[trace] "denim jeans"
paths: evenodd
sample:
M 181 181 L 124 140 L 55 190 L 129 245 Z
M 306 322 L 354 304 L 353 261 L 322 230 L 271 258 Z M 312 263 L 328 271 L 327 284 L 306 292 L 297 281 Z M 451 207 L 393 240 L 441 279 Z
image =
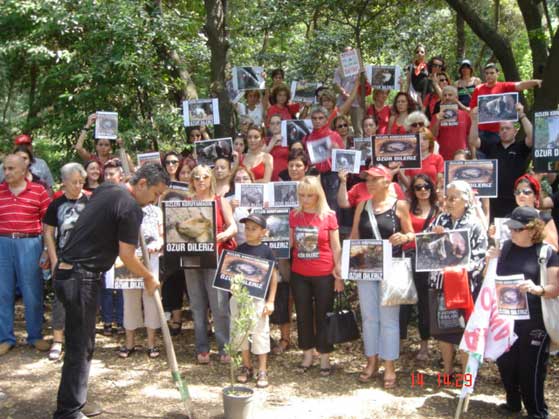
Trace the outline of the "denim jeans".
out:
M 16 341 L 13 328 L 14 318 L 15 290 L 17 285 L 21 291 L 25 308 L 25 315 L 27 335 L 27 341 L 31 344 L 42 338 L 43 314 L 43 281 L 40 269 L 38 265 L 42 248 L 42 237 L 14 239 L 6 237 L 0 237 L 0 342 L 15 345 Z
M 57 399 L 57 408 L 52 419 L 74 419 L 80 417 L 80 411 L 86 403 L 89 372 L 94 350 L 97 301 L 99 290 L 101 274 L 87 271 L 77 265 L 71 270 L 56 270 L 55 290 L 56 294 L 64 306 L 66 313 L 65 334 L 65 353 L 60 384 Z
M 215 273 L 215 269 L 185 269 L 186 284 L 190 301 L 190 306 L 193 316 L 195 336 L 195 344 L 197 353 L 209 352 L 209 346 L 207 329 L 208 319 L 208 305 L 211 310 L 215 329 L 215 335 L 218 347 L 219 353 L 223 354 L 225 344 L 229 343 L 229 323 L 230 319 L 229 310 L 229 293 L 213 288 L 212 285 Z
M 108 324 L 116 323 L 121 327 L 123 324 L 123 294 L 121 289 L 111 289 L 107 288 L 104 279 L 100 282 L 102 284 L 100 300 L 101 310 L 101 316 L 103 323 Z M 114 269 L 112 273 L 114 276 Z
M 399 355 L 399 314 L 400 306 L 381 306 L 380 281 L 366 281 L 357 281 L 359 301 L 360 305 L 362 320 L 362 329 L 365 354 L 367 357 L 379 355 L 381 359 L 390 361 L 398 359 Z

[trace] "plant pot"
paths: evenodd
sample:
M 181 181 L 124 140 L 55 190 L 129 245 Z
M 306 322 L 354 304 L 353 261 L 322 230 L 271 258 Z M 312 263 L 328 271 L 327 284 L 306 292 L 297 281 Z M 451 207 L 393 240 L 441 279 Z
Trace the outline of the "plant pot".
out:
M 224 413 L 225 419 L 250 419 L 254 400 L 254 390 L 248 387 L 242 386 L 228 386 L 222 390 L 223 397 Z

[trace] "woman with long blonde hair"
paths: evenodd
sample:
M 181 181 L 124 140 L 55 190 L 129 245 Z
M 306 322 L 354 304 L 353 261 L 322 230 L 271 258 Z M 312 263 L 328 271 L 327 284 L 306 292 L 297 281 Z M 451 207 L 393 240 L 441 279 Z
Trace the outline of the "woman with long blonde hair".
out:
M 329 354 L 334 348 L 328 342 L 326 332 L 326 313 L 332 310 L 334 291 L 343 291 L 343 282 L 341 278 L 341 249 L 338 232 L 338 225 L 335 213 L 329 208 L 319 177 L 307 176 L 298 185 L 299 207 L 291 211 L 289 218 L 290 238 L 293 245 L 291 272 L 291 283 L 297 315 L 298 345 L 303 351 L 303 359 L 299 367 L 300 372 L 306 372 L 312 365 L 314 348 L 320 353 L 320 376 L 329 376 L 331 372 Z

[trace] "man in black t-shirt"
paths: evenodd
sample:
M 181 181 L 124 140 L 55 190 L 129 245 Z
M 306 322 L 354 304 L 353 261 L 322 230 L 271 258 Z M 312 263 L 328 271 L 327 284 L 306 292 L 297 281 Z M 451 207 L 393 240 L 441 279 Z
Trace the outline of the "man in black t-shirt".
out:
M 127 185 L 121 185 L 106 183 L 97 188 L 80 216 L 59 256 L 59 262 L 55 272 L 55 292 L 63 304 L 66 311 L 65 336 L 66 350 L 54 419 L 76 419 L 85 418 L 81 411 L 86 402 L 89 371 L 94 348 L 97 299 L 101 274 L 105 271 L 109 270 L 118 255 L 129 271 L 144 279 L 144 287 L 151 295 L 160 284 L 135 255 L 143 213 L 140 207 L 157 202 L 158 198 L 166 189 L 170 182 L 167 174 L 159 164 L 147 164 L 137 171 Z
M 533 143 L 533 128 L 531 123 L 524 112 L 522 104 L 518 103 L 516 107 L 522 127 L 526 136 L 523 142 L 515 137 L 519 131 L 512 122 L 501 122 L 499 130 L 499 143 L 490 146 L 487 151 L 486 159 L 496 159 L 498 163 L 498 197 L 490 199 L 490 213 L 491 219 L 498 217 L 507 217 L 517 205 L 514 196 L 514 183 L 516 179 L 525 173 L 528 163 Z M 470 132 L 470 144 L 479 149 L 481 142 L 478 133 L 478 117 L 477 108 L 471 112 L 472 122 L 472 126 Z

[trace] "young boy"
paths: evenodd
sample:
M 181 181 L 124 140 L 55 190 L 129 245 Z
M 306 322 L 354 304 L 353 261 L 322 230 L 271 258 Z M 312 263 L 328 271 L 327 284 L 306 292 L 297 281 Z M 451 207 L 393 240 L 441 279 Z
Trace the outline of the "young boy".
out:
M 258 370 L 256 386 L 260 388 L 268 387 L 267 362 L 267 355 L 270 351 L 270 339 L 269 316 L 274 310 L 274 303 L 277 285 L 277 269 L 274 268 L 265 300 L 253 299 L 256 317 L 254 325 L 250 333 L 252 337 L 252 353 L 258 356 Z M 246 242 L 237 248 L 237 252 L 270 260 L 275 262 L 275 258 L 271 249 L 262 243 L 262 239 L 267 233 L 265 218 L 257 214 L 251 214 L 239 221 L 245 225 Z M 237 378 L 237 382 L 246 383 L 253 375 L 253 370 L 248 338 L 241 344 L 243 366 Z M 231 314 L 231 322 L 235 319 L 238 311 L 235 297 L 230 299 Z

